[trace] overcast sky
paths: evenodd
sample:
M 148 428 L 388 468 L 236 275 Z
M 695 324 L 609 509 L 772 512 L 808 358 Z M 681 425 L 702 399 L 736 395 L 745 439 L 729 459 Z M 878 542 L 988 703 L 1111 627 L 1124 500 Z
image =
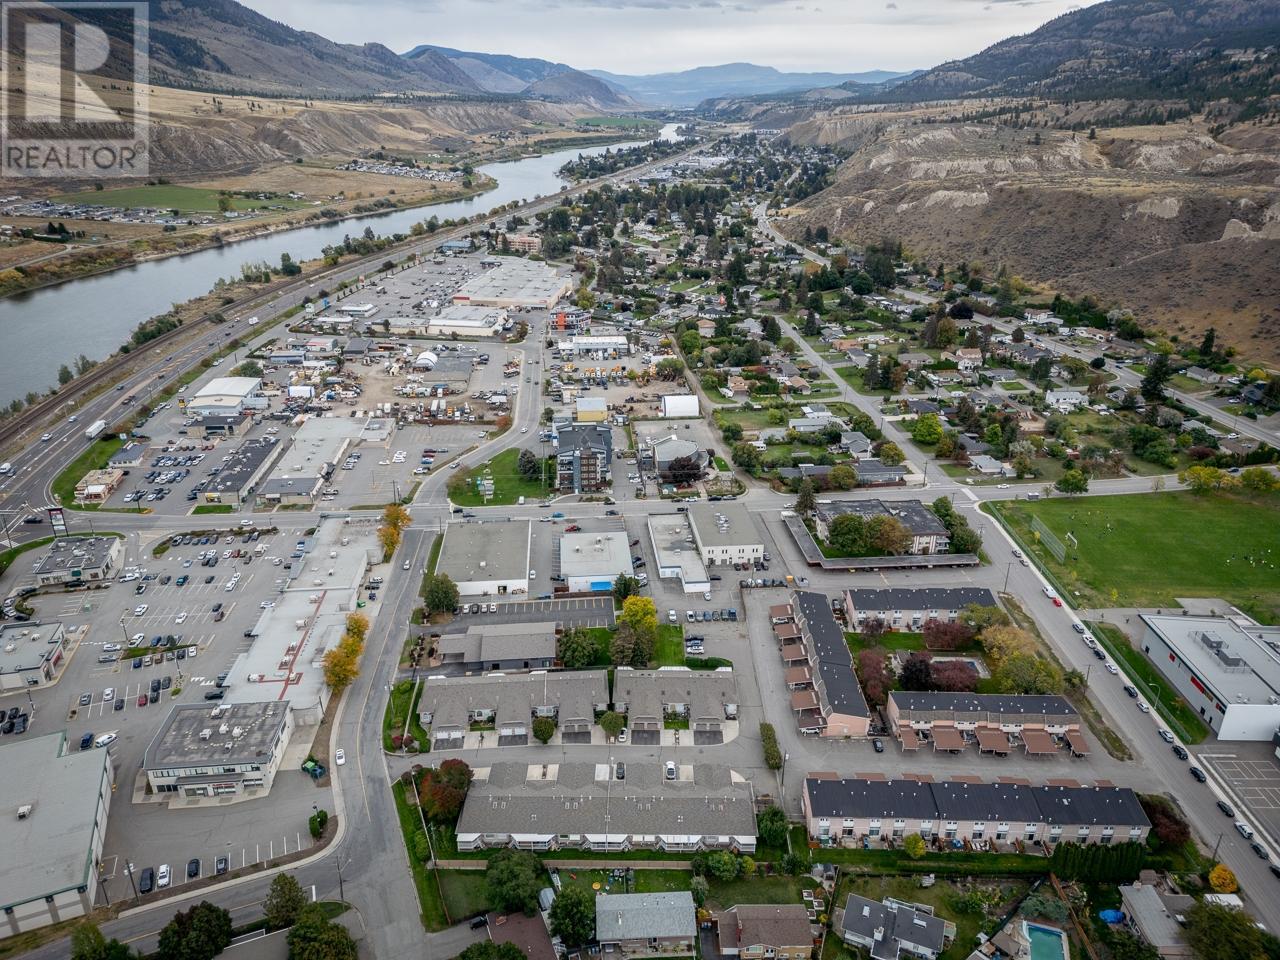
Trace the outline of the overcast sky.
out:
M 241 0 L 254 9 L 298 29 L 310 30 L 342 43 L 380 42 L 400 53 L 424 42 L 476 51 L 546 58 L 581 68 L 599 68 L 621 73 L 652 73 L 744 60 L 785 70 L 851 72 L 866 70 L 926 68 L 947 60 L 968 56 L 1007 36 L 1029 32 L 1051 18 L 1095 0 Z

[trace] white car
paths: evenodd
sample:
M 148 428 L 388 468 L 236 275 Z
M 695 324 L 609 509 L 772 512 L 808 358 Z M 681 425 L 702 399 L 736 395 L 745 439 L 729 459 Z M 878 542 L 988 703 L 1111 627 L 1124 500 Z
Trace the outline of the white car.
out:
M 48 442 L 53 439 L 51 433 L 44 433 L 41 437 L 41 442 Z
M 104 703 L 113 701 L 115 696 L 115 692 L 113 687 L 109 687 L 104 689 L 102 698 Z
M 142 633 L 139 633 L 131 636 L 129 644 L 132 648 L 143 644 L 146 640 L 146 635 Z
M 342 748 L 338 748 L 335 752 L 334 758 L 336 765 L 340 766 L 345 764 L 345 753 Z
M 628 743 L 628 728 L 622 727 L 619 732 L 617 738 L 618 743 Z
M 115 741 L 118 737 L 118 733 L 114 731 L 101 735 L 94 740 L 94 746 L 100 748 L 105 748 Z
M 710 591 L 705 591 L 703 594 L 703 598 L 706 602 L 711 600 L 711 595 Z
M 669 609 L 667 618 L 669 623 L 678 623 L 678 617 L 676 611 L 673 609 Z
M 158 889 L 163 889 L 169 886 L 171 878 L 170 868 L 168 864 L 163 864 L 158 867 L 156 875 L 156 885 Z
M 402 569 L 406 571 L 410 569 L 411 565 L 411 561 L 407 559 L 402 563 Z
M 148 609 L 148 604 L 140 604 L 135 607 L 133 612 L 135 616 L 141 616 L 145 615 Z
M 188 614 L 186 611 L 181 611 L 175 618 L 175 623 L 180 624 L 184 623 L 187 618 Z
M 1137 704 L 1138 709 L 1145 714 L 1149 714 L 1151 709 L 1145 701 L 1139 700 Z
M 529 573 L 529 579 L 536 579 L 536 570 L 530 568 Z
M 104 653 L 119 652 L 122 648 L 121 644 L 115 643 L 106 643 L 102 648 Z
M 1007 483 L 1001 483 L 997 485 L 997 489 L 1009 489 L 1011 485 Z
M 1105 665 L 1106 670 L 1111 674 L 1114 675 L 1118 674 L 1118 669 L 1114 663 L 1108 661 Z
M 526 433 L 528 432 L 528 428 L 526 427 L 522 427 L 520 431 L 522 433 Z

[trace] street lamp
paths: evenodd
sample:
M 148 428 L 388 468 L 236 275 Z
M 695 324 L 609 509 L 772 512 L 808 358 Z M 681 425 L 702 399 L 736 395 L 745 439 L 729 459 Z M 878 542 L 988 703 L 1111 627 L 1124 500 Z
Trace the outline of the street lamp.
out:
M 1004 581 L 1003 593 L 1008 593 L 1008 584 L 1012 566 L 1014 561 L 1009 561 L 1007 564 L 1006 575 Z
M 136 902 L 140 901 L 139 895 L 134 877 L 134 865 L 132 861 L 126 861 L 125 866 L 125 870 L 130 882 Z

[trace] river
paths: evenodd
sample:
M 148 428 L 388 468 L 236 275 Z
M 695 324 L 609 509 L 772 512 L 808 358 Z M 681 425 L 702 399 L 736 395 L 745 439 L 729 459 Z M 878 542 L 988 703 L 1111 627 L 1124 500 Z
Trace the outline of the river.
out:
M 43 392 L 56 382 L 58 367 L 82 354 L 99 361 L 112 354 L 142 321 L 210 290 L 219 278 L 239 277 L 241 265 L 247 262 L 279 263 L 281 254 L 287 252 L 297 261 L 319 257 L 322 248 L 370 227 L 379 235 L 408 232 L 412 224 L 435 216 L 442 220 L 483 213 L 511 202 L 552 194 L 566 185 L 555 173 L 564 163 L 577 157 L 638 145 L 639 141 L 587 148 L 573 148 L 522 159 L 479 166 L 478 170 L 497 180 L 495 188 L 471 198 L 304 227 L 145 263 L 0 300 L 0 323 L 7 360 L 0 363 L 0 406 L 31 391 Z M 668 124 L 659 132 L 658 139 L 676 139 L 676 124 Z

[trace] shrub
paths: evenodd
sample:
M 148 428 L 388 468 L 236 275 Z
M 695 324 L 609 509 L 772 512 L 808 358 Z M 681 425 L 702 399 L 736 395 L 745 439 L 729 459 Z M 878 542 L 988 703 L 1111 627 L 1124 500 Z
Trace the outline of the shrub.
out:
M 778 743 L 775 728 L 767 722 L 762 722 L 759 728 L 765 760 L 767 767 L 772 770 L 781 769 L 783 762 L 783 756 Z

